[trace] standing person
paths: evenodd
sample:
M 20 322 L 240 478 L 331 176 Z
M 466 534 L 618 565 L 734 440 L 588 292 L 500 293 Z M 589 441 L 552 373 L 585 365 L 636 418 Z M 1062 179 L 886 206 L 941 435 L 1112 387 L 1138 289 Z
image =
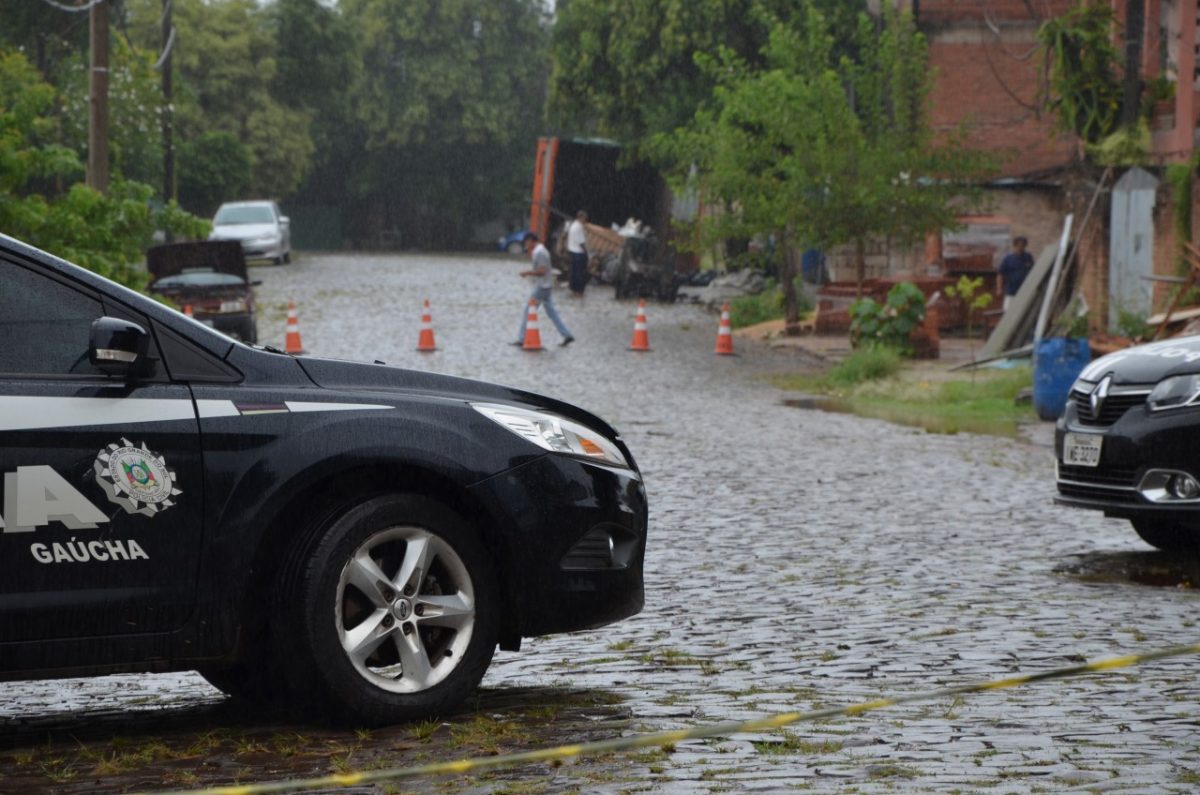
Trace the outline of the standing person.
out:
M 574 341 L 574 337 L 559 316 L 553 302 L 552 295 L 554 280 L 549 251 L 533 232 L 527 232 L 523 240 L 531 256 L 533 265 L 532 269 L 521 272 L 520 276 L 533 278 L 534 287 L 529 297 L 540 305 L 544 305 L 546 313 L 562 337 L 561 346 L 566 346 Z M 522 346 L 524 342 L 528 317 L 528 299 L 522 307 L 521 323 L 517 339 L 512 345 Z
M 1013 251 L 1004 257 L 997 269 L 1001 277 L 1004 292 L 1003 301 L 1003 309 L 1007 310 L 1013 297 L 1017 294 L 1026 278 L 1034 266 L 1034 259 L 1026 250 L 1028 242 L 1025 236 L 1016 236 L 1013 241 Z
M 580 210 L 568 228 L 567 239 L 567 249 L 570 261 L 569 278 L 569 287 L 574 297 L 582 297 L 585 289 L 588 276 L 587 272 L 588 256 L 587 248 L 586 227 L 588 215 L 585 211 Z

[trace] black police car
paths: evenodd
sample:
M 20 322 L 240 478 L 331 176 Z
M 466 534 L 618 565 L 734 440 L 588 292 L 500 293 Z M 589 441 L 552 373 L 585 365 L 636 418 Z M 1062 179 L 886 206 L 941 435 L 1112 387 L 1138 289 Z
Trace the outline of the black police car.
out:
M 198 670 L 217 687 L 234 696 L 302 705 L 307 713 L 369 725 L 431 715 L 455 706 L 480 682 L 496 647 L 515 651 L 524 637 L 597 627 L 634 614 L 642 608 L 647 505 L 640 473 L 620 436 L 599 418 L 564 402 L 496 385 L 390 367 L 292 356 L 243 345 L 147 298 L 0 234 L 0 468 L 4 484 L 0 518 L 0 679 L 46 678 L 137 671 Z
M 1187 337 L 1125 349 L 1091 362 L 1072 387 L 1064 416 L 1057 422 L 1056 437 L 1058 504 L 1101 510 L 1108 516 L 1129 519 L 1141 538 L 1159 549 L 1176 552 L 1200 550 L 1200 337 Z

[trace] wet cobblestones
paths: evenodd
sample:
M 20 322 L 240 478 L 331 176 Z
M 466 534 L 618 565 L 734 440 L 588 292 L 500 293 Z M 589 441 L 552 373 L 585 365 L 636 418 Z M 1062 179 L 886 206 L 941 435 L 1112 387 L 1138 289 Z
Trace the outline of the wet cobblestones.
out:
M 789 408 L 759 374 L 810 365 L 800 353 L 738 343 L 740 357 L 714 357 L 716 318 L 693 306 L 649 305 L 650 354 L 628 352 L 635 305 L 613 301 L 610 289 L 591 288 L 584 300 L 556 299 L 578 342 L 561 349 L 551 323 L 541 323 L 546 351 L 535 355 L 512 348 L 525 291 L 515 259 L 411 256 L 309 256 L 286 268 L 260 268 L 260 339 L 282 348 L 286 301 L 296 300 L 304 343 L 310 354 L 388 362 L 512 384 L 577 402 L 619 427 L 644 472 L 652 508 L 645 612 L 599 631 L 527 641 L 520 653 L 499 653 L 483 684 L 489 692 L 534 686 L 603 691 L 623 698 L 632 730 L 658 730 L 850 703 L 1195 641 L 1198 596 L 1190 587 L 1150 587 L 1119 576 L 1075 576 L 1158 558 L 1121 522 L 1053 506 L 1053 459 L 1042 429 L 1039 444 L 970 435 L 942 436 L 871 420 Z M 1200 786 L 1199 660 L 1182 658 L 1102 675 L 793 726 L 781 733 L 682 743 L 670 754 L 644 754 L 613 761 L 610 777 L 585 783 L 559 772 L 538 791 L 767 792 L 1045 792 L 1076 788 L 1088 791 L 1189 792 Z M 5 685 L 0 722 L 32 722 L 71 709 L 148 709 L 220 699 L 195 675 Z M 416 353 L 421 300 L 431 298 L 438 353 Z

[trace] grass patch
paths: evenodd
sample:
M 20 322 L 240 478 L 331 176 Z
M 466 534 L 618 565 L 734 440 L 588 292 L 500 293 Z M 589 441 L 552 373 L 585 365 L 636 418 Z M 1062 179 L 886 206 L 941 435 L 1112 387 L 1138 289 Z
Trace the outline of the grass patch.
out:
M 931 432 L 946 433 L 971 432 L 1005 436 L 1016 436 L 1018 425 L 1036 419 L 1031 403 L 1017 403 L 1018 394 L 1032 385 L 1032 371 L 1025 367 L 1006 370 L 987 370 L 976 373 L 974 377 L 950 379 L 904 366 L 898 358 L 893 371 L 888 352 L 859 350 L 823 376 L 778 376 L 771 380 L 775 385 L 786 390 L 807 392 L 821 396 L 804 407 L 855 414 L 923 428 Z
M 757 294 L 738 296 L 730 301 L 730 320 L 733 328 L 738 329 L 773 320 L 783 319 L 785 315 L 785 308 L 783 291 L 774 280 L 768 280 L 766 289 Z M 796 284 L 798 311 L 803 314 L 811 308 L 799 277 Z
M 752 745 L 758 753 L 766 755 L 805 755 L 828 754 L 836 753 L 842 750 L 844 743 L 834 740 L 810 740 L 788 731 L 782 733 L 782 741 L 763 740 L 759 741 L 752 741 Z
M 881 346 L 869 346 L 856 350 L 822 377 L 819 381 L 824 387 L 825 391 L 837 391 L 852 388 L 860 384 L 893 377 L 900 371 L 902 363 L 901 355 L 894 349 Z

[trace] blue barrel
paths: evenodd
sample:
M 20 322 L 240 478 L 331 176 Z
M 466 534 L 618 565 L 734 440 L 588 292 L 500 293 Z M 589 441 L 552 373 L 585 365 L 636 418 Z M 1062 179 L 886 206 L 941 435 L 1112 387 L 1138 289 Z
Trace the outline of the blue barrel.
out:
M 1051 337 L 1035 342 L 1033 362 L 1033 399 L 1035 410 L 1042 420 L 1055 420 L 1064 412 L 1071 385 L 1092 359 L 1087 338 L 1071 338 Z

